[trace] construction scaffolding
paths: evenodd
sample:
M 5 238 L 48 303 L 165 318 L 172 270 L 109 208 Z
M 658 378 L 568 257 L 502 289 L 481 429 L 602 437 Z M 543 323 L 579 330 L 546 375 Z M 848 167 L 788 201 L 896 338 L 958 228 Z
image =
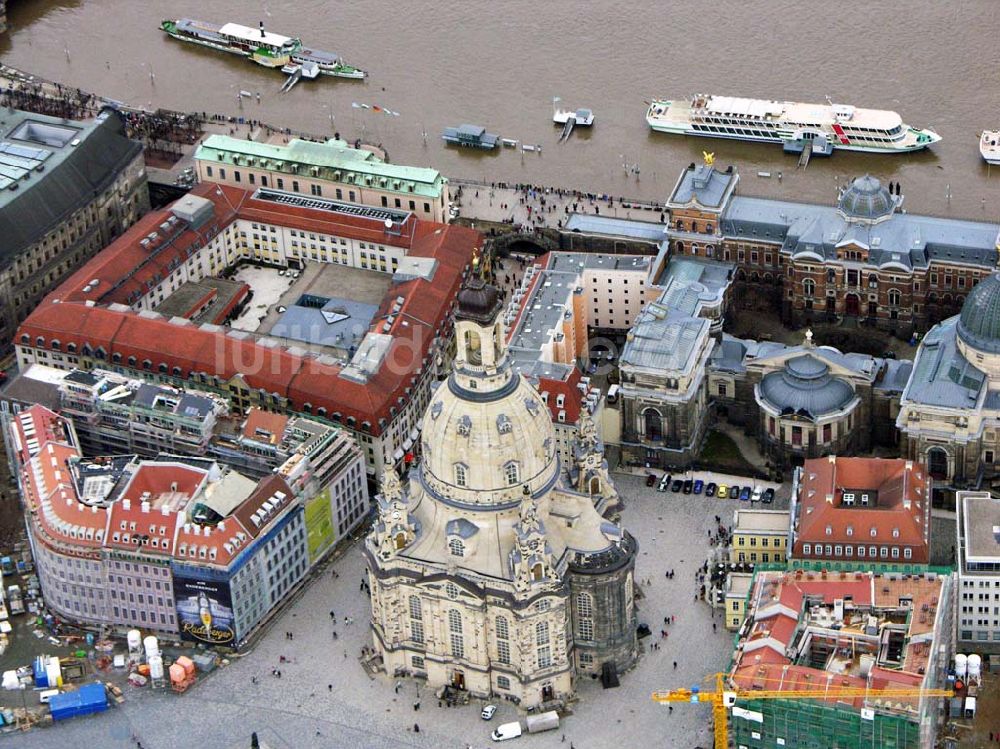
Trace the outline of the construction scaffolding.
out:
M 880 710 L 859 710 L 808 700 L 739 700 L 734 709 L 730 724 L 736 749 L 878 749 L 922 749 L 920 726 L 916 715 L 910 716 L 886 714 Z

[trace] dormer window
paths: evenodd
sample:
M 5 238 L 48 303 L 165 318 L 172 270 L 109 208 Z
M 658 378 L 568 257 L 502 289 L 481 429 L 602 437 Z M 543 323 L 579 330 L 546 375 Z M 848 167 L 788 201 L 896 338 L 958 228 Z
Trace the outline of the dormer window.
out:
M 893 528 L 892 533 L 893 538 L 898 538 L 900 534 L 900 533 L 898 528 Z
M 828 525 L 827 525 L 825 529 L 825 532 L 827 536 L 831 536 L 832 534 L 832 526 Z
M 870 530 L 870 536 L 874 538 L 875 537 L 877 537 L 877 531 L 876 527 L 872 526 Z
M 853 527 L 849 525 L 846 529 L 846 535 L 850 537 L 851 536 L 853 536 Z
M 450 538 L 448 545 L 450 555 L 457 557 L 464 557 L 465 549 L 465 544 L 460 538 Z
M 505 414 L 501 414 L 496 418 L 497 429 L 500 434 L 508 434 L 512 431 L 512 426 L 509 418 Z
M 458 487 L 467 487 L 467 465 L 459 463 L 455 465 L 455 482 Z
M 515 485 L 520 482 L 519 467 L 517 461 L 510 461 L 504 465 L 504 473 L 507 485 Z

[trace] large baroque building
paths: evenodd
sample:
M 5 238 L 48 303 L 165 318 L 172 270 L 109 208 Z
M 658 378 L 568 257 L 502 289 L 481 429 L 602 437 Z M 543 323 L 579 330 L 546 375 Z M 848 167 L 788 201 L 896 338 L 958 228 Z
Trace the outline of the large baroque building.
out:
M 0 350 L 8 352 L 16 328 L 47 293 L 138 220 L 150 208 L 142 146 L 126 137 L 122 119 L 111 110 L 104 110 L 93 122 L 78 122 L 12 109 L 0 110 L 0 299 Z
M 485 697 L 496 694 L 530 709 L 565 702 L 573 693 L 576 679 L 587 674 L 612 679 L 633 665 L 637 656 L 636 616 L 633 595 L 636 541 L 614 521 L 619 505 L 595 426 L 586 413 L 582 416 L 572 465 L 563 465 L 556 450 L 552 420 L 537 390 L 512 368 L 504 334 L 499 292 L 476 277 L 460 292 L 456 320 L 456 360 L 451 376 L 432 394 L 421 432 L 422 460 L 411 468 L 405 486 L 391 469 L 384 474 L 377 521 L 365 544 L 371 590 L 373 639 L 377 657 L 387 674 L 422 677 L 434 688 L 445 686 Z
M 968 296 L 960 315 L 944 321 L 932 328 L 921 341 L 909 380 L 902 396 L 896 424 L 901 437 L 901 451 L 905 457 L 925 463 L 937 489 L 950 495 L 954 489 L 989 487 L 1000 477 L 1000 274 L 994 272 L 981 281 Z
M 998 228 L 997 224 L 908 214 L 901 210 L 903 198 L 898 184 L 886 186 L 869 174 L 856 179 L 842 189 L 836 205 L 827 206 L 737 195 L 739 176 L 731 166 L 724 171 L 707 164 L 691 165 L 681 174 L 667 203 L 669 218 L 666 233 L 671 253 L 717 259 L 736 264 L 736 295 L 756 294 L 762 303 L 778 304 L 786 322 L 794 324 L 850 318 L 899 333 L 917 332 L 958 311 L 971 289 L 997 265 Z
M 323 198 L 408 211 L 425 220 L 444 223 L 448 221 L 450 194 L 448 181 L 436 169 L 390 164 L 371 151 L 352 147 L 345 141 L 334 139 L 323 142 L 294 138 L 286 145 L 263 143 L 217 134 L 206 138 L 194 154 L 199 181 L 251 188 L 258 186 Z

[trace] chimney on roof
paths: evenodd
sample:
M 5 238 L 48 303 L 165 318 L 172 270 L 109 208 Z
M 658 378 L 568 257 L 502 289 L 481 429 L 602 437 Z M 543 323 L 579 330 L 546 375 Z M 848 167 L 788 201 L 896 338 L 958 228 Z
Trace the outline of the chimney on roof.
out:
M 261 21 L 259 23 L 260 34 L 261 38 L 265 38 L 264 23 L 265 22 Z
M 150 509 L 150 503 L 147 501 L 143 501 L 141 504 L 141 512 L 144 513 L 149 513 Z
M 1000 525 L 994 525 L 992 528 L 992 532 L 995 540 L 1000 544 Z
M 828 462 L 832 464 L 836 464 L 836 456 L 832 454 L 828 456 Z
M 126 498 L 122 500 L 122 508 L 125 510 L 130 510 L 131 504 L 130 499 Z
M 834 497 L 833 493 L 828 493 L 825 495 L 825 499 L 828 504 L 832 504 L 834 499 Z

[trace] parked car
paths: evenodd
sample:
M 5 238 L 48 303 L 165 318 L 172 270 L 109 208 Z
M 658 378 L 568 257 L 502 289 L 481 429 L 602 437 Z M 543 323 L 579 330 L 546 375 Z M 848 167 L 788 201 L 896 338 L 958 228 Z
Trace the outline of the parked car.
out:
M 497 705 L 493 704 L 488 704 L 482 709 L 481 715 L 482 719 L 487 721 L 492 719 L 497 710 Z
M 740 489 L 739 485 L 733 485 L 729 491 L 729 499 L 738 499 L 740 494 Z
M 740 490 L 739 498 L 741 501 L 745 501 L 749 500 L 751 493 L 751 487 L 745 486 Z
M 761 501 L 763 496 L 763 488 L 758 486 L 753 489 L 750 499 L 752 503 Z
M 646 486 L 651 487 L 655 486 L 657 482 L 657 478 L 655 474 L 649 473 L 646 478 Z
M 728 497 L 729 493 L 729 488 L 726 484 L 721 484 L 718 488 L 717 493 L 717 497 L 724 499 Z
M 686 479 L 683 483 L 683 494 L 691 494 L 693 487 L 694 483 L 692 479 Z
M 285 276 L 286 274 L 286 270 L 284 269 L 282 269 L 278 271 L 278 275 L 281 276 Z
M 774 501 L 775 491 L 773 488 L 768 488 L 764 493 L 762 499 L 763 502 L 769 504 Z
M 693 487 L 693 494 L 699 495 L 702 493 L 704 486 L 703 480 L 699 479 L 695 481 Z
M 677 479 L 673 481 L 671 488 L 672 492 L 676 493 L 681 491 L 683 487 L 683 480 Z
M 706 485 L 705 489 L 705 493 L 706 497 L 715 497 L 717 492 L 717 484 L 711 482 Z
M 667 491 L 667 490 L 670 485 L 670 477 L 668 474 L 664 474 L 660 480 L 656 490 L 663 492 Z
M 285 313 L 287 311 L 287 307 L 283 305 L 279 305 L 277 308 L 277 313 L 281 314 Z
M 491 735 L 492 741 L 504 741 L 516 738 L 522 735 L 522 728 L 519 721 L 502 724 L 495 729 Z

